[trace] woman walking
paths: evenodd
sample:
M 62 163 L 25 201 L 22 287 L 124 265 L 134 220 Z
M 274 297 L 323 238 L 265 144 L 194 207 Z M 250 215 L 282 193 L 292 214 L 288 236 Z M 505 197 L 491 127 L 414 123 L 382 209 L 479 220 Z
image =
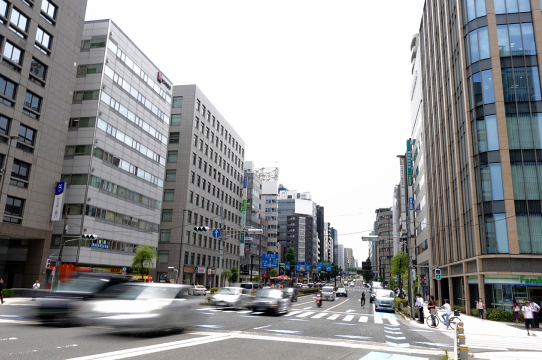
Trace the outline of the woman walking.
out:
M 518 324 L 519 318 L 519 312 L 521 311 L 520 307 L 517 303 L 516 299 L 514 297 L 513 302 L 512 308 L 513 316 L 513 320 L 515 320 L 516 324 Z

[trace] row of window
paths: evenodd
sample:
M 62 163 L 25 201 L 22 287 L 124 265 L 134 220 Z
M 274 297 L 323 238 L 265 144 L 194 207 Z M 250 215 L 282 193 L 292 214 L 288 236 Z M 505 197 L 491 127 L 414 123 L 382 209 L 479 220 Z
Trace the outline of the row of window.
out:
M 146 132 L 157 139 L 164 144 L 167 144 L 167 136 L 163 135 L 148 123 L 140 118 L 134 113 L 124 106 L 119 102 L 106 93 L 102 91 L 101 94 L 101 101 L 108 105 L 114 109 L 130 121 L 141 128 Z
M 213 153 L 214 155 L 214 162 L 218 164 L 219 167 L 221 167 L 229 173 L 229 174 L 240 182 L 242 176 L 240 170 L 239 172 L 232 166 L 223 159 L 222 156 L 218 156 L 218 151 L 212 151 L 206 143 L 205 146 L 205 151 L 203 151 L 204 146 L 202 138 L 198 141 L 198 136 L 194 134 L 193 142 L 194 146 L 195 146 L 207 156 L 208 155 L 211 162 L 213 159 Z M 240 158 L 238 160 L 238 165 L 242 170 L 242 162 Z M 193 161 L 196 156 L 193 152 Z
M 190 253 L 190 263 L 189 260 L 189 252 L 185 252 L 184 257 L 184 264 L 187 265 L 203 266 L 216 267 L 220 267 L 220 258 L 218 257 L 207 255 L 207 265 L 205 265 L 205 260 L 206 256 L 202 254 L 201 261 L 200 265 L 200 254 Z M 223 259 L 223 267 L 227 269 L 230 268 L 230 269 L 234 267 L 238 268 L 240 262 L 230 259 Z M 167 252 L 167 259 L 166 254 L 162 254 L 164 260 L 169 259 L 169 251 L 164 251 Z M 160 261 L 161 264 L 165 262 Z M 214 263 L 216 258 L 216 264 Z M 210 262 L 212 258 L 212 263 Z
M 242 168 L 241 162 L 241 158 L 234 154 L 234 152 L 225 145 L 223 141 L 219 140 L 219 137 L 214 135 L 214 132 L 210 131 L 209 127 L 206 127 L 203 121 L 201 121 L 196 117 L 194 121 L 194 127 L 199 130 L 204 135 L 206 139 L 211 140 L 211 144 L 213 144 L 213 138 L 214 140 L 214 144 L 225 156 L 236 164 L 240 168 Z M 213 156 L 213 149 L 210 149 L 208 144 L 205 144 L 205 155 L 208 155 L 211 159 Z M 199 141 L 199 150 L 203 150 L 203 136 Z M 194 135 L 194 144 L 196 147 L 198 143 L 197 139 L 197 135 Z M 215 163 L 216 161 L 216 154 L 219 150 L 215 150 Z M 226 166 L 226 162 L 224 160 L 224 167 Z M 222 157 L 220 157 L 221 161 L 222 163 Z M 229 169 L 229 163 L 228 166 Z
M 192 191 L 190 191 L 188 201 L 195 204 L 195 206 L 201 206 L 201 208 L 219 215 L 219 207 L 217 203 L 216 205 L 209 200 L 201 196 L 201 202 L 200 199 L 200 195 L 196 194 Z M 241 217 L 236 215 L 229 210 L 225 209 L 224 214 L 226 220 L 233 222 L 237 224 L 240 224 Z M 222 192 L 222 200 L 224 200 L 224 192 Z M 228 199 L 228 195 L 226 193 L 226 200 Z M 231 205 L 231 195 L 230 198 L 230 207 Z
M 499 51 L 500 57 L 511 56 L 536 56 L 536 48 L 534 36 L 534 32 L 532 23 L 522 23 L 520 24 L 497 25 L 497 30 Z
M 0 101 L 6 105 L 13 107 L 15 103 L 17 90 L 17 84 L 2 76 L 0 76 Z M 35 119 L 39 119 L 40 115 L 39 113 L 41 106 L 42 98 L 31 92 L 26 90 L 24 102 L 24 106 L 22 110 L 23 113 Z
M 121 131 L 110 125 L 99 117 L 97 123 L 97 128 L 103 130 L 108 134 L 114 137 L 118 140 L 132 148 L 133 148 L 140 152 L 140 153 L 164 166 L 166 162 L 166 159 L 132 138 Z
M 8 195 L 6 199 L 6 203 L 4 213 L 3 222 L 7 222 L 15 224 L 21 224 L 22 220 L 23 212 L 23 207 L 26 200 L 14 197 Z
M 158 200 L 155 200 L 147 196 L 131 190 L 119 185 L 96 176 L 91 175 L 89 184 L 92 186 L 137 203 L 160 210 L 162 206 L 162 202 Z M 66 182 L 69 185 L 86 185 L 88 180 L 88 174 L 68 174 L 66 175 L 62 175 L 62 181 Z
M 113 251 L 118 251 L 128 253 L 135 253 L 137 249 L 140 245 L 121 241 L 98 238 L 99 239 L 89 240 L 81 239 L 80 241 L 81 247 L 89 247 L 103 249 Z M 51 242 L 51 247 L 56 247 L 60 246 L 62 237 L 61 235 L 53 235 Z M 65 244 L 68 246 L 76 246 L 79 244 L 76 242 L 70 242 Z M 156 252 L 155 248 L 152 249 Z
M 542 113 L 533 113 L 531 118 L 531 113 L 521 113 L 517 114 L 506 114 L 509 149 L 513 150 L 520 149 L 542 149 Z
M 159 224 L 154 223 L 108 210 L 89 205 L 86 205 L 86 209 L 83 214 L 84 204 L 67 204 L 68 209 L 66 214 L 71 215 L 84 215 L 98 218 L 106 221 L 124 225 L 137 229 L 146 231 L 157 232 L 159 231 Z
M 211 193 L 211 181 L 207 181 L 206 179 L 201 177 L 200 175 L 196 175 L 195 172 L 191 172 L 190 183 L 194 184 L 198 187 L 200 187 L 209 192 L 207 193 Z M 220 184 L 222 179 L 222 185 L 225 185 L 226 188 L 240 196 L 240 187 L 233 184 L 233 182 L 225 178 L 225 176 L 218 172 L 218 184 Z M 215 168 L 213 171 L 213 177 L 216 181 L 217 177 L 217 173 Z M 213 197 L 215 194 L 215 185 L 213 185 L 212 191 Z M 216 195 L 218 198 L 220 195 L 220 190 L 218 187 L 218 192 Z M 234 203 L 238 203 L 238 201 L 234 199 Z M 209 170 L 209 176 L 211 171 L 211 167 Z M 237 208 L 238 206 L 234 206 Z
M 20 123 L 19 128 L 17 143 L 16 147 L 24 151 L 28 152 L 33 153 L 34 149 L 34 144 L 36 136 L 37 131 Z M 0 142 L 8 143 L 9 130 L 12 120 L 0 114 Z
M 143 105 L 156 116 L 168 124 L 171 122 L 169 116 L 164 113 L 149 99 L 144 96 L 133 86 L 112 69 L 106 65 L 104 71 L 104 73 L 124 90 Z
M 197 165 L 198 169 L 203 170 L 206 175 L 208 171 L 209 176 L 212 176 L 214 180 L 217 180 L 217 174 L 218 176 L 218 184 L 222 183 L 225 187 L 239 196 L 241 196 L 241 188 L 237 185 L 234 184 L 232 180 L 226 179 L 225 175 L 218 171 L 205 161 L 203 161 L 201 157 L 197 157 L 195 153 L 192 153 L 192 165 Z M 196 164 L 196 157 L 198 159 Z M 210 192 L 210 189 L 207 190 Z
M 154 81 L 132 60 L 112 41 L 110 39 L 108 42 L 108 47 L 117 57 L 123 61 L 125 65 L 129 68 L 137 75 L 151 88 L 156 92 L 169 104 L 171 104 L 172 100 L 170 95 L 160 87 L 160 85 Z
M 462 0 L 463 4 L 462 8 L 463 12 L 464 23 L 470 22 L 472 20 L 479 17 L 486 16 L 486 12 L 485 1 L 487 0 Z
M 24 51 L 9 41 L 6 40 L 3 47 L 2 56 L 2 64 L 6 65 L 11 69 L 17 72 L 21 72 L 23 63 L 24 55 Z M 47 66 L 46 66 L 35 58 L 32 56 L 30 66 L 29 79 L 33 82 L 43 87 L 45 84 L 45 79 L 47 71 Z M 0 35 L 0 43 L 3 39 Z

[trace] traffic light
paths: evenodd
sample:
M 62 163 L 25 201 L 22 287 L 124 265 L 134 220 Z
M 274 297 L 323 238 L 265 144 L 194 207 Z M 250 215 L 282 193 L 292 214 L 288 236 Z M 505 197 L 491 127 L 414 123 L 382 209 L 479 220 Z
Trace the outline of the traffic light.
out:
M 49 268 L 51 264 L 51 259 L 47 259 L 46 262 L 46 268 Z
M 82 238 L 86 240 L 94 240 L 98 239 L 98 236 L 95 234 L 83 234 Z
M 210 228 L 205 226 L 206 227 L 194 227 L 194 231 L 197 232 L 205 232 L 210 230 Z
M 441 270 L 437 268 L 436 270 L 435 268 L 435 277 L 437 280 L 441 280 Z

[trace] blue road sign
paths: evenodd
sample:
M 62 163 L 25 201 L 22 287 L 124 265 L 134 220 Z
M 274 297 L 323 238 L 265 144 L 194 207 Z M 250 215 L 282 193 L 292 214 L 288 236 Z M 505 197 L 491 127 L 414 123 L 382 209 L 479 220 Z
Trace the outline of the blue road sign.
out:
M 219 229 L 214 229 L 212 233 L 213 237 L 213 238 L 217 239 L 219 238 L 221 234 L 221 230 Z
M 122 271 L 126 271 L 127 269 L 128 268 L 124 267 L 123 266 Z
M 290 270 L 290 262 L 285 262 L 285 270 Z
M 243 189 L 246 189 L 247 188 L 248 178 L 249 177 L 244 177 L 243 180 Z
M 278 268 L 278 261 L 279 259 L 278 254 L 262 254 L 262 267 L 265 268 Z
M 414 201 L 412 197 L 409 197 L 409 210 L 414 210 Z
M 301 270 L 300 269 L 300 264 L 299 266 L 296 262 L 295 269 L 297 271 Z
M 326 267 L 326 271 L 331 271 L 331 266 L 329 265 L 327 266 Z
M 316 267 L 317 271 L 321 271 L 321 266 L 316 265 L 318 266 Z
M 306 271 L 310 271 L 311 269 L 310 263 L 309 265 L 305 265 L 305 269 Z

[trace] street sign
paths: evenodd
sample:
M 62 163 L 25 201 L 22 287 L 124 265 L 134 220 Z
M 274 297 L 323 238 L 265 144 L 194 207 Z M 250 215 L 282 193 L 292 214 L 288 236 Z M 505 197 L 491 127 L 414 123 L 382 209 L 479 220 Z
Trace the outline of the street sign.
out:
M 331 266 L 329 265 L 327 266 L 326 267 L 326 271 L 331 271 Z
M 310 271 L 311 270 L 310 265 L 305 265 L 305 269 L 306 271 Z
M 408 186 L 412 186 L 412 168 L 411 149 L 411 139 L 407 140 L 407 149 L 406 158 L 407 166 L 408 182 Z
M 122 271 L 126 271 L 127 269 L 128 268 L 124 267 L 123 266 Z
M 248 177 L 244 177 L 243 180 L 243 188 L 246 189 L 247 187 L 248 181 Z
M 414 201 L 412 197 L 409 197 L 409 210 L 414 210 Z
M 290 262 L 285 262 L 285 270 L 290 270 Z
M 218 239 L 221 235 L 221 230 L 217 228 L 212 231 L 213 238 Z
M 262 254 L 262 267 L 265 268 L 278 268 L 279 256 L 278 254 Z
M 207 278 L 210 280 L 208 281 L 212 281 L 213 278 L 211 277 Z
M 123 272 L 120 274 L 125 275 L 127 274 L 126 271 L 121 271 Z
M 244 238 L 245 242 L 248 242 L 253 241 L 253 237 L 246 237 Z

